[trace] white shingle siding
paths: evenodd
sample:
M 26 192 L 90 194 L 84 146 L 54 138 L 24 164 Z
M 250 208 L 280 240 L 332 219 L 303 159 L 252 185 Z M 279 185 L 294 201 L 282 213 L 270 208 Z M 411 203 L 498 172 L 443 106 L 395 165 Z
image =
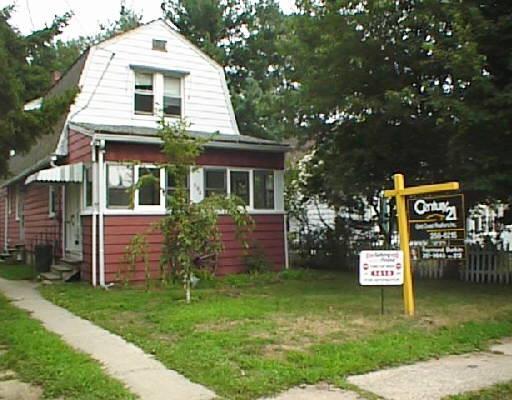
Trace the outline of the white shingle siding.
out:
M 222 67 L 215 63 L 170 27 L 165 22 L 158 20 L 99 44 L 91 49 L 80 82 L 81 90 L 70 113 L 72 122 L 112 125 L 128 125 L 154 128 L 158 126 L 158 117 L 135 115 L 133 102 L 134 72 L 129 65 L 139 65 L 167 70 L 184 71 L 190 73 L 184 79 L 183 105 L 184 117 L 191 125 L 190 130 L 209 133 L 218 132 L 222 134 L 239 134 L 229 96 Z M 152 39 L 167 40 L 167 52 L 152 50 Z M 162 103 L 159 92 L 155 89 L 156 103 Z

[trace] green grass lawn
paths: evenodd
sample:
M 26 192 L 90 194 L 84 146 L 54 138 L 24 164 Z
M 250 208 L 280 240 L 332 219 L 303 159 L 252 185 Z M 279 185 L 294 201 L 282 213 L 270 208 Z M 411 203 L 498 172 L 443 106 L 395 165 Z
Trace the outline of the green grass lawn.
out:
M 451 353 L 460 353 L 484 348 L 490 340 L 512 334 L 512 290 L 508 287 L 476 285 L 445 281 L 417 281 L 417 316 L 413 318 L 403 317 L 400 288 L 385 289 L 386 315 L 380 316 L 380 289 L 364 288 L 357 284 L 355 275 L 342 273 L 293 274 L 298 279 L 285 279 L 273 275 L 254 280 L 243 277 L 230 277 L 193 292 L 194 302 L 190 305 L 184 304 L 181 287 L 150 290 L 123 288 L 106 291 L 94 289 L 84 284 L 57 285 L 41 288 L 45 297 L 118 334 L 153 354 L 166 365 L 213 389 L 219 394 L 231 399 L 253 399 L 302 383 L 330 382 L 343 387 L 348 375 Z
M 512 382 L 507 383 L 495 385 L 489 388 L 480 391 L 470 392 L 465 394 L 454 396 L 450 396 L 444 400 L 512 400 Z
M 4 264 L 0 263 L 0 277 L 11 280 L 30 280 L 35 278 L 36 274 L 33 266 L 22 264 Z
M 85 355 L 75 351 L 69 347 L 56 335 L 49 332 L 43 328 L 39 322 L 29 318 L 27 314 L 11 305 L 6 298 L 0 295 L 0 345 L 6 346 L 7 352 L 0 357 L 0 370 L 9 369 L 16 371 L 17 375 L 24 381 L 43 388 L 45 398 L 56 399 L 90 400 L 135 399 L 119 382 L 107 376 L 102 370 L 100 365 Z

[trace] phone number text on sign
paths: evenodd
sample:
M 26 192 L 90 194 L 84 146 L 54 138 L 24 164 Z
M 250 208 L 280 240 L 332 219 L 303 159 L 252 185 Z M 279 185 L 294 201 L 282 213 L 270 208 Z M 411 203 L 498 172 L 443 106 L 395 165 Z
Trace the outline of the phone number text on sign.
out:
M 378 251 L 361 251 L 359 261 L 359 279 L 360 285 L 369 286 L 389 286 L 402 285 L 404 281 L 403 266 L 403 252 L 396 250 L 382 250 Z

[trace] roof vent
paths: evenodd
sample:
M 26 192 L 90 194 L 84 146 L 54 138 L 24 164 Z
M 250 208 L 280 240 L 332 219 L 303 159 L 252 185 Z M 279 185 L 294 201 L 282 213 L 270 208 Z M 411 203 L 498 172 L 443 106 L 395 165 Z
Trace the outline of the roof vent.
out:
M 166 48 L 167 41 L 165 40 L 152 39 L 152 48 L 153 50 L 162 51 L 167 51 Z

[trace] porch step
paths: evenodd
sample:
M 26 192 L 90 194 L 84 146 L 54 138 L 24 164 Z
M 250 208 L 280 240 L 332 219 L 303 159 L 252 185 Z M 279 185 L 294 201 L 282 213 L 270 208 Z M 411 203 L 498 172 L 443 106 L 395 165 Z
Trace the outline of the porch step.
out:
M 73 271 L 74 267 L 68 264 L 59 264 L 55 265 L 52 265 L 50 268 L 51 272 L 53 272 L 57 274 L 61 274 L 65 272 L 68 272 Z
M 81 264 L 82 264 L 83 261 L 82 260 L 69 257 L 65 257 L 60 260 L 61 264 L 66 264 L 72 266 L 77 266 Z
M 41 280 L 52 281 L 58 281 L 62 280 L 62 279 L 61 275 L 53 272 L 44 272 L 39 275 L 39 277 Z

